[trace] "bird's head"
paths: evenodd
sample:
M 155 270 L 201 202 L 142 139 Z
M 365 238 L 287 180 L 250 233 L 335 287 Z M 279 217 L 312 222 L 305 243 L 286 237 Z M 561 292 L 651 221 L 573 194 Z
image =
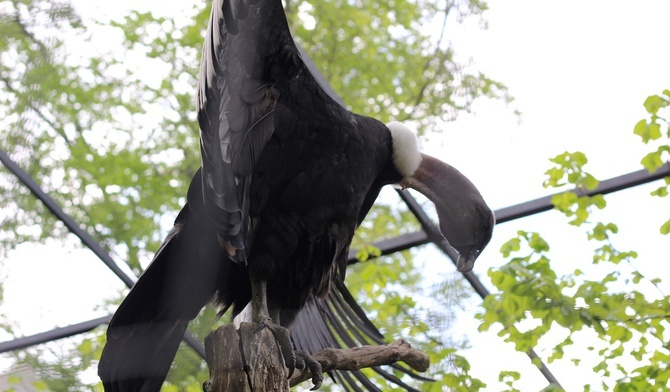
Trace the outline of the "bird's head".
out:
M 400 173 L 402 180 L 398 183 L 401 187 L 415 189 L 423 194 L 434 203 L 438 214 L 440 231 L 450 244 L 459 254 L 457 269 L 461 272 L 468 272 L 473 268 L 475 260 L 490 241 L 495 220 L 493 213 L 486 203 L 478 190 L 470 180 L 453 167 L 435 158 L 419 152 L 415 133 L 403 124 L 398 122 L 393 122 L 387 125 L 391 133 L 393 141 L 393 161 L 395 169 Z

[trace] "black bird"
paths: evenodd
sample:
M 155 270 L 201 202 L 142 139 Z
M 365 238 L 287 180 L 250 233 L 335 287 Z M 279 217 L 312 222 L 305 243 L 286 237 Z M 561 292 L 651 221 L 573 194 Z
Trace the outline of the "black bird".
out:
M 202 56 L 197 106 L 201 137 L 202 166 L 191 181 L 186 203 L 153 260 L 114 315 L 107 332 L 107 341 L 98 369 L 106 391 L 159 391 L 187 325 L 208 301 L 215 299 L 225 311 L 232 306 L 235 315 L 250 303 L 252 320 L 271 330 L 282 348 L 290 372 L 297 363 L 287 328 L 291 328 L 296 347 L 312 352 L 337 340 L 315 336 L 329 324 L 329 313 L 338 312 L 354 320 L 369 338 L 376 341 L 380 335 L 342 285 L 350 245 L 355 232 L 385 184 L 395 184 L 420 191 L 435 204 L 444 236 L 459 253 L 458 270 L 467 272 L 490 239 L 495 218 L 474 185 L 453 167 L 418 151 L 415 135 L 399 122 L 385 125 L 374 119 L 349 112 L 324 92 L 302 61 L 290 33 L 281 0 L 214 0 Z M 369 391 L 376 388 L 357 373 L 356 377 Z

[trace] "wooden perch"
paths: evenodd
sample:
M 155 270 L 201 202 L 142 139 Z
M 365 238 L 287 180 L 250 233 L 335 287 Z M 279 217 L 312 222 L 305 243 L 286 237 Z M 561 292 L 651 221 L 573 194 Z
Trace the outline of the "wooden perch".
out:
M 275 391 L 288 392 L 289 388 L 312 378 L 309 370 L 301 371 L 296 369 L 290 380 L 280 351 L 272 334 L 266 329 L 256 332 L 256 325 L 244 322 L 237 331 L 234 325 L 223 326 L 210 334 L 205 341 L 205 345 L 210 373 L 210 379 L 205 384 L 205 392 L 243 391 L 248 392 Z M 429 366 L 429 359 L 426 354 L 411 347 L 409 343 L 401 339 L 387 345 L 358 347 L 350 349 L 340 349 L 328 348 L 315 353 L 312 357 L 320 363 L 324 372 L 336 370 L 358 370 L 364 368 L 391 364 L 402 361 L 418 372 L 425 372 Z
M 348 349 L 341 349 L 327 348 L 319 351 L 311 356 L 321 364 L 324 373 L 335 370 L 358 370 L 364 368 L 393 364 L 400 361 L 405 363 L 418 372 L 425 372 L 429 366 L 429 357 L 424 353 L 411 347 L 407 341 L 401 339 L 387 345 L 371 346 L 365 346 Z M 290 385 L 294 386 L 312 377 L 308 369 L 304 373 L 299 370 L 295 371 L 290 381 Z

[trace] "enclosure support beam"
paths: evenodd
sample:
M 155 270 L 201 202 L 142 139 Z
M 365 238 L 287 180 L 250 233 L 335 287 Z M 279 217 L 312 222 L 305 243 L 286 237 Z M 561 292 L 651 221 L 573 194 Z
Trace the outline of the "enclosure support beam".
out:
M 599 194 L 603 195 L 615 192 L 661 179 L 670 176 L 670 162 L 667 162 L 652 174 L 644 169 L 601 181 L 596 189 L 592 190 L 574 190 L 577 194 L 592 196 Z M 496 223 L 503 223 L 553 209 L 553 205 L 551 201 L 554 195 L 550 195 L 501 209 L 495 212 L 496 219 Z
M 108 315 L 106 316 L 94 319 L 71 325 L 66 327 L 58 328 L 45 332 L 4 342 L 0 342 L 0 353 L 3 353 L 22 349 L 60 339 L 69 337 L 90 331 L 103 324 L 107 324 L 113 315 Z

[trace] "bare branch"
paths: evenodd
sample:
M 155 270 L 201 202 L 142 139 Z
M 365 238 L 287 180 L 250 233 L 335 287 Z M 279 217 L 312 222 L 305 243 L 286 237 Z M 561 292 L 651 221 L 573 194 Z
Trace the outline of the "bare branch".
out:
M 392 364 L 398 362 L 404 362 L 413 369 L 419 372 L 427 372 L 430 362 L 428 355 L 411 347 L 409 343 L 403 339 L 399 339 L 390 344 L 377 346 L 365 346 L 349 349 L 340 349 L 328 348 L 315 353 L 312 357 L 321 364 L 324 373 L 335 370 L 342 370 L 351 371 L 366 368 Z M 304 372 L 296 370 L 290 381 L 291 387 L 311 378 L 311 374 L 307 368 Z

